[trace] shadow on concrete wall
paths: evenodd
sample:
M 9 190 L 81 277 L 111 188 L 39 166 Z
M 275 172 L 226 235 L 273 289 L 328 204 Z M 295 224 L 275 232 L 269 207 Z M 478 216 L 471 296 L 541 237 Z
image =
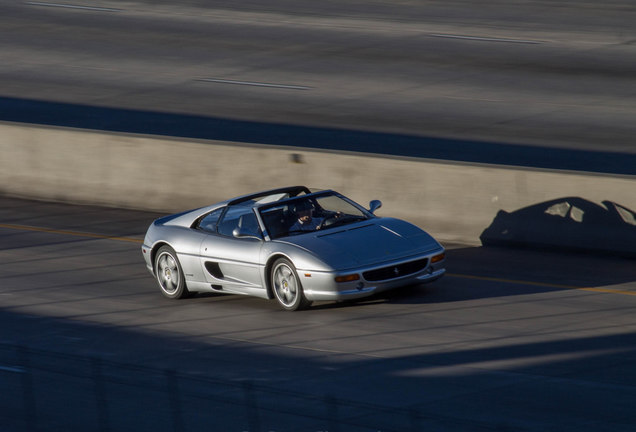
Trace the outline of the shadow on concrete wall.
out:
M 603 252 L 636 257 L 636 213 L 622 205 L 611 201 L 603 201 L 601 205 L 579 197 L 564 197 L 526 207 L 510 213 L 500 210 L 489 227 L 484 230 L 480 237 L 483 246 L 514 245 L 518 246 L 553 247 L 561 249 Z

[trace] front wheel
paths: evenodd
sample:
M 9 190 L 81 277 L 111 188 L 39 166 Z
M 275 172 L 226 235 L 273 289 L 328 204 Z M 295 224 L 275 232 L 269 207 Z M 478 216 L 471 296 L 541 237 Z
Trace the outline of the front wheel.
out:
M 189 295 L 186 285 L 184 275 L 175 251 L 170 246 L 162 246 L 157 253 L 155 261 L 155 274 L 161 291 L 164 296 L 173 299 L 178 299 L 186 297 Z
M 275 296 L 279 304 L 286 310 L 293 311 L 303 309 L 311 303 L 305 298 L 301 284 L 294 266 L 290 261 L 284 258 L 280 258 L 273 264 L 271 275 L 271 285 Z

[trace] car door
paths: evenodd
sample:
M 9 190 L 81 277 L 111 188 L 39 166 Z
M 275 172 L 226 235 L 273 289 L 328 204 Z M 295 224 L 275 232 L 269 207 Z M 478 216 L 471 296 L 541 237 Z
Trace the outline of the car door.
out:
M 260 257 L 263 244 L 261 231 L 252 208 L 245 206 L 230 206 L 223 212 L 214 229 L 208 229 L 208 234 L 203 240 L 200 251 L 201 261 L 206 279 L 214 289 L 235 293 L 253 294 L 265 289 L 262 285 Z M 239 229 L 243 236 L 237 237 Z

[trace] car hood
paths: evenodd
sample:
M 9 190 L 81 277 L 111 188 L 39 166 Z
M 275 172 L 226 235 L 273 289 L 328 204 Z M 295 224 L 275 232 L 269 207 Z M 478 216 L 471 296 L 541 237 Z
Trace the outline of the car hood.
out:
M 344 226 L 275 240 L 297 246 L 310 252 L 335 270 L 344 270 L 355 267 L 368 266 L 435 250 L 441 248 L 440 244 L 424 231 L 409 223 L 397 219 L 387 218 L 379 218 Z

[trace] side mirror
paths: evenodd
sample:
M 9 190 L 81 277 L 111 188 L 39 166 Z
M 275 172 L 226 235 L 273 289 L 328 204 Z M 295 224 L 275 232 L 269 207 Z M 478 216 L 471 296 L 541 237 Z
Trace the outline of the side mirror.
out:
M 236 227 L 233 231 L 232 233 L 235 238 L 252 238 L 260 240 L 262 240 L 261 236 L 254 232 L 241 227 Z
M 372 200 L 369 204 L 369 210 L 373 215 L 374 213 L 374 212 L 382 206 L 382 202 L 379 200 Z

